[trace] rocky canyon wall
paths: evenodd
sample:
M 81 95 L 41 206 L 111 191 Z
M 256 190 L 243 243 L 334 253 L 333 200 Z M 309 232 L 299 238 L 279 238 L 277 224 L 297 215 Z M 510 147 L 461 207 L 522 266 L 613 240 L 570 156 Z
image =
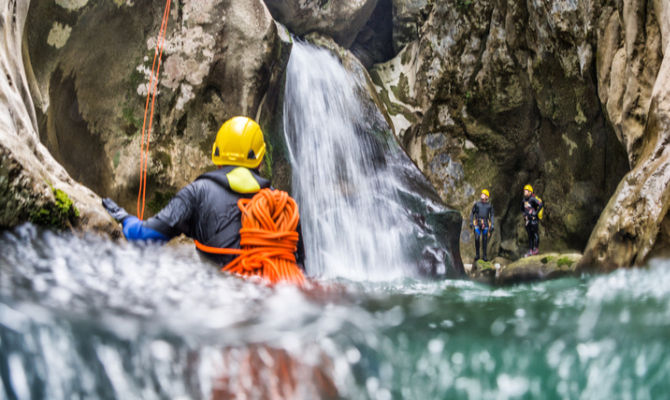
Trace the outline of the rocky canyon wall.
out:
M 158 209 L 173 193 L 210 166 L 208 153 L 219 123 L 239 113 L 259 118 L 273 150 L 264 171 L 280 187 L 290 186 L 289 166 L 283 156 L 281 132 L 282 86 L 292 40 L 281 23 L 300 36 L 315 32 L 332 39 L 356 56 L 371 75 L 378 98 L 405 150 L 428 178 L 444 201 L 467 217 L 482 188 L 490 189 L 497 218 L 491 253 L 514 259 L 525 251 L 525 233 L 519 210 L 523 184 L 531 183 L 547 205 L 540 246 L 546 250 L 584 250 L 583 268 L 609 269 L 643 263 L 651 256 L 668 254 L 670 239 L 667 137 L 670 133 L 669 67 L 670 6 L 666 0 L 449 0 L 360 0 L 348 2 L 281 0 L 187 0 L 175 1 L 169 21 L 150 156 L 149 212 Z M 42 143 L 72 177 L 102 196 L 112 196 L 133 211 L 139 179 L 139 140 L 150 67 L 164 2 L 160 0 L 60 1 L 30 2 L 22 44 L 28 91 L 18 95 L 34 100 L 36 111 L 31 121 Z M 466 259 L 473 254 L 472 237 L 465 221 L 461 236 L 461 249 Z M 3 169 L 12 164 L 3 157 Z
M 31 1 L 25 39 L 28 63 L 32 66 L 33 90 L 41 140 L 74 178 L 91 188 L 99 195 L 114 197 L 131 212 L 135 212 L 139 181 L 140 147 L 145 102 L 157 37 L 165 4 L 162 0 L 98 2 Z M 290 51 L 290 38 L 274 21 L 262 1 L 193 0 L 172 2 L 163 55 L 149 159 L 147 212 L 151 214 L 161 208 L 174 193 L 212 166 L 210 161 L 211 145 L 220 125 L 235 114 L 261 118 L 266 126 L 270 124 L 270 114 L 259 115 L 263 105 L 274 104 L 279 100 L 267 98 L 266 93 L 280 93 L 272 84 L 280 84 Z

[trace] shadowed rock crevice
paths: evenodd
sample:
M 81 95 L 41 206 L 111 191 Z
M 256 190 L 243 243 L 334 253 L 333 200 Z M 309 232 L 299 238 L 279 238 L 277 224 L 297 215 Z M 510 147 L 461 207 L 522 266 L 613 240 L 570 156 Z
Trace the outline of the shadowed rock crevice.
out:
M 350 49 L 353 53 L 366 68 L 370 68 L 373 64 L 385 62 L 391 59 L 398 53 L 394 51 L 393 44 L 393 5 L 391 0 L 378 0 L 376 8 L 368 21 L 356 38 Z
M 68 172 L 73 178 L 95 191 L 99 196 L 106 196 L 111 174 L 111 169 L 107 162 L 104 146 L 99 137 L 91 132 L 80 111 L 75 86 L 74 78 L 70 76 L 63 76 L 61 69 L 57 69 L 51 78 L 49 94 L 49 102 L 51 106 L 46 117 L 46 126 L 40 133 L 40 139 L 54 157 Z

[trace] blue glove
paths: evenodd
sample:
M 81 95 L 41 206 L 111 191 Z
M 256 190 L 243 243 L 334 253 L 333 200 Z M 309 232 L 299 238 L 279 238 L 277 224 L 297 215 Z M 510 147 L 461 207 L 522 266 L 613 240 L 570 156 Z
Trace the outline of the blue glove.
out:
M 102 205 L 113 218 L 119 222 L 123 222 L 129 216 L 128 212 L 124 209 L 116 204 L 112 199 L 108 198 L 104 198 L 102 201 Z

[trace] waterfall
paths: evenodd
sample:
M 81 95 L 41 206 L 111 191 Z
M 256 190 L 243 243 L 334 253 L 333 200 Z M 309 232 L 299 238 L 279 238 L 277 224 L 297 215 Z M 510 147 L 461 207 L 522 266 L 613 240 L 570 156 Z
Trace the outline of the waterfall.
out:
M 299 203 L 307 258 L 307 270 L 309 274 L 328 278 L 339 277 L 355 280 L 389 280 L 415 275 L 417 258 L 410 250 L 417 247 L 417 238 L 421 235 L 400 193 L 413 193 L 398 175 L 409 167 L 416 168 L 398 146 L 384 121 L 385 133 L 374 120 L 381 119 L 377 108 L 369 106 L 364 99 L 367 94 L 362 77 L 347 70 L 330 51 L 295 40 L 287 70 L 284 110 L 284 131 L 293 170 L 293 191 Z

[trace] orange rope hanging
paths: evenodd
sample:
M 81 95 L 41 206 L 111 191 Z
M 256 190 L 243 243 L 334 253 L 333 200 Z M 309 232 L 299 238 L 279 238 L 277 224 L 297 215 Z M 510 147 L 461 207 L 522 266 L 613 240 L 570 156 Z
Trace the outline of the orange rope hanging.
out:
M 221 270 L 245 276 L 259 276 L 272 283 L 285 282 L 301 285 L 306 281 L 303 273 L 296 263 L 295 254 L 299 237 L 297 230 L 299 215 L 297 204 L 286 192 L 278 190 L 263 189 L 251 199 L 239 199 L 238 204 L 242 214 L 240 234 L 241 238 L 241 249 L 229 249 L 206 246 L 196 240 L 195 246 L 206 253 L 238 256 Z
M 144 118 L 142 130 L 140 167 L 140 181 L 137 205 L 137 216 L 142 221 L 145 207 L 147 171 L 148 167 L 149 145 L 153 120 L 155 102 L 158 85 L 158 77 L 160 72 L 161 60 L 164 47 L 164 42 L 171 3 L 171 0 L 166 0 L 166 4 L 156 45 L 156 48 L 152 65 L 151 77 L 145 105 Z M 150 114 L 148 114 L 150 101 L 151 97 L 151 109 Z M 147 114 L 149 117 L 149 123 L 147 128 Z

